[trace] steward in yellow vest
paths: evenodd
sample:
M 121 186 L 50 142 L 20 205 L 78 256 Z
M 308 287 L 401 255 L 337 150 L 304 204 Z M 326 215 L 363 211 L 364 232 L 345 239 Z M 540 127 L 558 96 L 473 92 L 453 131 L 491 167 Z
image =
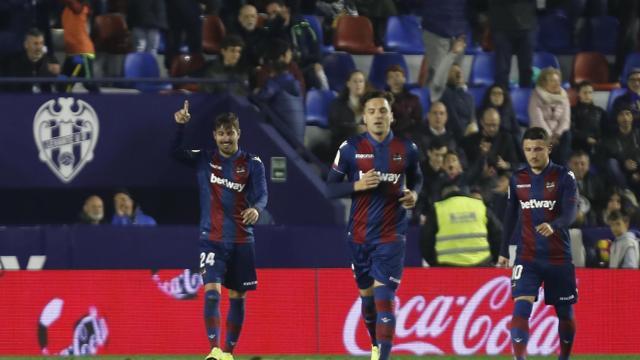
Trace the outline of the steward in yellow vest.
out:
M 421 246 L 423 256 L 430 266 L 489 266 L 492 260 L 492 254 L 489 239 L 489 233 L 501 232 L 500 225 L 494 223 L 494 216 L 488 216 L 487 209 L 482 200 L 463 194 L 457 186 L 447 186 L 443 191 L 443 199 L 434 203 L 434 208 L 427 220 L 427 223 Z M 500 237 L 490 236 L 498 239 Z

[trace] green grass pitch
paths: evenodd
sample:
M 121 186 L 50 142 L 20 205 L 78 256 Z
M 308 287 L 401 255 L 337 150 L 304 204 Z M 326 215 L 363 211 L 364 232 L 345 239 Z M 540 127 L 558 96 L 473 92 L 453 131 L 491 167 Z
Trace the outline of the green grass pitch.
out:
M 206 355 L 198 356 L 182 356 L 178 355 L 172 356 L 157 355 L 159 356 L 147 355 L 144 356 L 133 355 L 129 356 L 104 356 L 86 357 L 87 360 L 203 360 Z M 345 356 L 283 356 L 271 355 L 262 357 L 244 356 L 238 356 L 234 358 L 238 360 L 250 360 L 254 359 L 267 360 L 339 360 L 356 359 L 365 360 L 369 357 Z M 513 357 L 505 356 L 393 356 L 392 359 L 405 360 L 426 360 L 430 359 L 435 360 L 509 360 Z M 574 360 L 640 360 L 640 355 L 579 355 L 571 357 Z M 0 357 L 0 359 L 13 360 L 27 360 L 44 359 L 40 356 L 36 357 Z M 530 356 L 528 360 L 555 360 L 558 356 Z M 48 357 L 45 359 L 58 360 L 72 360 L 85 359 L 85 357 Z

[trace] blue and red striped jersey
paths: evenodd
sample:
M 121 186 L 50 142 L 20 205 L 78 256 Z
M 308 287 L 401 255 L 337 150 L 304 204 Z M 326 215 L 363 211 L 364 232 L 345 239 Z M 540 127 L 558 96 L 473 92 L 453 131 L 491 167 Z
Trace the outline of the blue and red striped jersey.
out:
M 174 150 L 174 155 L 184 162 L 196 167 L 200 199 L 200 237 L 215 241 L 242 243 L 253 242 L 253 226 L 243 224 L 241 212 L 246 209 L 252 207 L 257 209 L 260 214 L 267 204 L 267 191 L 264 166 L 259 157 L 243 151 L 239 150 L 232 156 L 227 158 L 222 156 L 218 151 L 184 150 L 177 146 Z
M 405 188 L 419 193 L 423 181 L 418 161 L 418 151 L 416 145 L 410 141 L 395 137 L 392 132 L 382 142 L 378 142 L 367 133 L 352 137 L 340 146 L 328 178 L 329 197 L 338 197 L 351 194 L 352 201 L 350 218 L 348 226 L 348 239 L 357 243 L 376 243 L 397 241 L 405 238 L 408 221 L 407 212 L 399 201 Z M 354 192 L 354 184 L 365 173 L 372 169 L 377 171 L 381 181 L 377 187 L 371 190 Z M 342 182 L 346 176 L 348 182 Z
M 548 262 L 552 264 L 562 264 L 571 262 L 571 249 L 568 228 L 574 222 L 577 211 L 577 188 L 574 174 L 565 167 L 550 162 L 546 168 L 539 174 L 534 174 L 528 166 L 515 172 L 510 179 L 507 208 L 504 221 L 504 235 L 501 255 L 508 257 L 507 243 L 517 245 L 516 257 L 521 260 Z M 549 223 L 554 231 L 550 236 L 546 237 L 536 232 L 535 227 L 543 223 Z

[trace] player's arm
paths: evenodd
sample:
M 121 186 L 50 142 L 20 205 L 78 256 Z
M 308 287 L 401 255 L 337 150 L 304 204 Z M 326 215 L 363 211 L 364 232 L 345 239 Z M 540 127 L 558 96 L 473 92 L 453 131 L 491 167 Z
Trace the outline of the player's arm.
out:
M 402 204 L 402 206 L 408 209 L 415 207 L 419 194 L 422 188 L 423 180 L 423 176 L 419 164 L 417 147 L 414 143 L 410 143 L 408 154 L 408 165 L 405 172 L 406 176 L 406 188 L 403 195 L 399 200 Z
M 575 220 L 577 213 L 577 187 L 575 177 L 571 171 L 567 171 L 562 178 L 561 187 L 561 198 L 559 199 L 560 215 L 549 224 L 554 231 L 558 229 L 567 229 Z
M 377 187 L 380 181 L 379 177 L 373 168 L 367 172 L 357 181 L 344 181 L 346 175 L 350 168 L 348 160 L 350 151 L 352 150 L 346 140 L 340 147 L 328 176 L 327 181 L 327 197 L 332 198 L 338 198 L 346 196 L 359 191 L 365 191 Z
M 266 183 L 265 170 L 262 161 L 257 157 L 253 157 L 250 161 L 249 188 L 247 190 L 249 193 L 248 199 L 251 206 L 241 212 L 241 216 L 243 217 L 243 223 L 247 225 L 251 225 L 256 223 L 260 214 L 266 207 L 268 199 L 268 192 Z
M 517 196 L 514 178 L 514 176 L 512 176 L 509 183 L 507 206 L 505 213 L 503 224 L 503 233 L 497 265 L 499 267 L 507 267 L 509 259 L 509 245 L 512 245 L 513 234 L 518 220 L 519 212 Z
M 174 113 L 174 119 L 177 125 L 176 131 L 171 148 L 171 154 L 173 158 L 190 165 L 195 165 L 197 159 L 201 152 L 200 150 L 186 149 L 184 143 L 184 134 L 186 125 L 190 120 L 191 116 L 189 112 L 189 103 L 187 99 L 184 102 L 183 108 Z

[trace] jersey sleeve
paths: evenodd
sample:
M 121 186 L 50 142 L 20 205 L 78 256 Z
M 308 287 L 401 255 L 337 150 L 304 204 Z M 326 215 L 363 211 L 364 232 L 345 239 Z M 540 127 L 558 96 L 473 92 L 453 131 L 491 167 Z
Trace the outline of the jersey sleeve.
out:
M 503 231 L 500 249 L 500 256 L 508 258 L 509 256 L 508 249 L 509 245 L 513 245 L 514 231 L 518 220 L 519 212 L 518 203 L 515 180 L 515 174 L 510 178 L 507 196 L 507 205 L 503 222 Z
M 266 181 L 264 165 L 259 157 L 255 156 L 251 156 L 250 163 L 251 168 L 248 194 L 249 205 L 261 212 L 266 207 L 268 199 L 268 193 Z
M 345 141 L 338 150 L 330 171 L 327 178 L 327 197 L 332 198 L 339 198 L 353 193 L 354 189 L 354 181 L 350 181 L 344 182 L 345 177 L 348 173 L 350 169 L 349 157 L 350 149 L 349 143 Z
M 187 149 L 184 144 L 184 140 L 185 124 L 178 124 L 173 141 L 171 148 L 171 156 L 175 159 L 186 164 L 191 166 L 195 166 L 199 157 L 200 157 L 203 152 L 199 149 Z
M 550 224 L 554 230 L 559 229 L 567 229 L 575 220 L 577 212 L 577 187 L 575 177 L 572 171 L 564 170 L 565 172 L 563 175 L 561 183 L 561 191 L 560 215 L 554 220 Z
M 406 182 L 408 190 L 414 191 L 418 194 L 420 193 L 423 185 L 423 176 L 419 164 L 419 159 L 417 146 L 413 142 L 409 142 L 408 157 L 408 164 L 406 172 Z

